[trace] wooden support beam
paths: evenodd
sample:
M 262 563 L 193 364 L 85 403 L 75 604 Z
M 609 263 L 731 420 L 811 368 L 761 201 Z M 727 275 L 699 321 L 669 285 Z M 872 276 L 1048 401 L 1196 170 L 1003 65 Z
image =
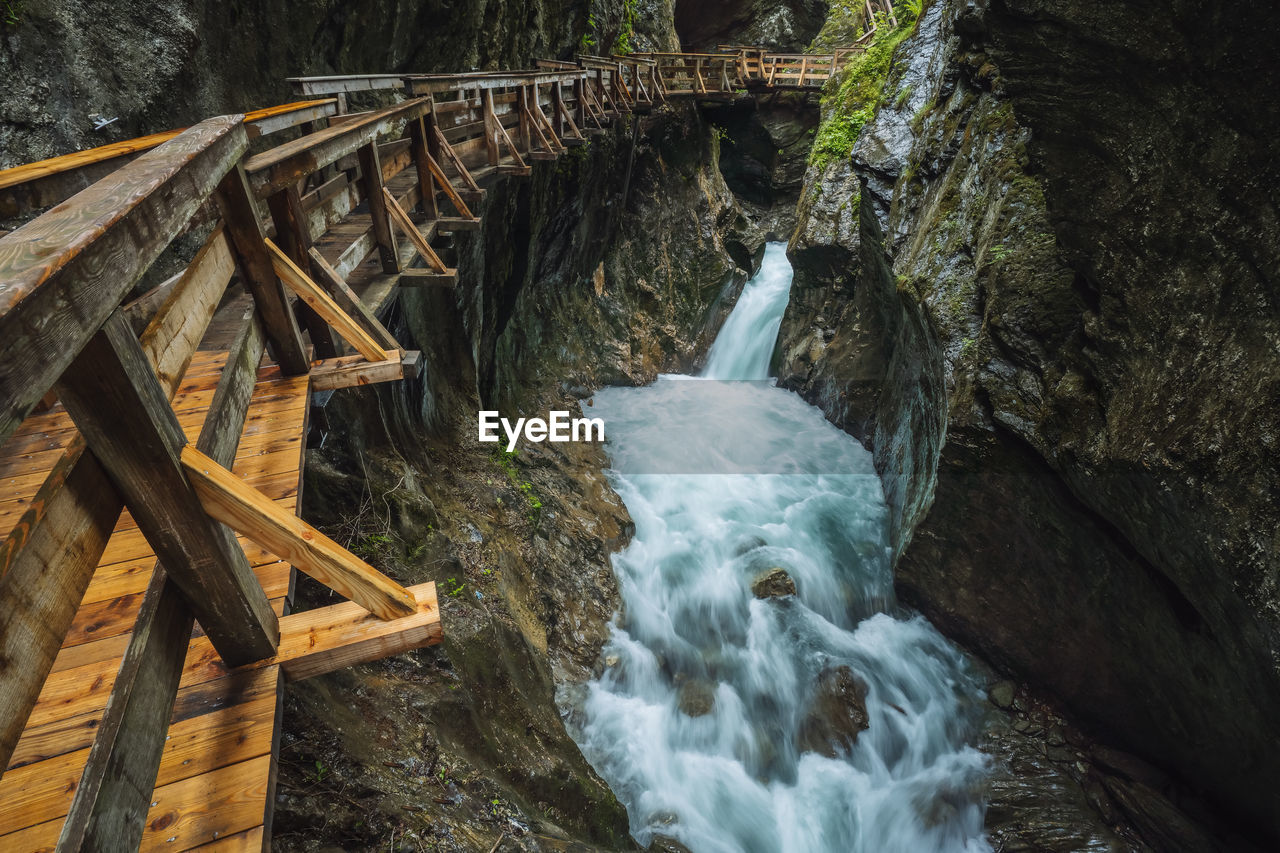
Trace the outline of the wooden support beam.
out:
M 271 241 L 267 239 L 266 245 L 277 274 L 299 297 L 305 301 L 349 343 L 370 362 L 385 359 L 385 353 L 357 322 L 339 308 L 330 296 L 304 273 L 292 260 Z
M 134 519 L 161 562 L 169 569 L 221 656 L 235 665 L 272 656 L 278 636 L 277 619 L 233 535 L 208 517 L 178 464 L 178 453 L 187 440 L 161 386 L 123 316 L 117 313 L 108 320 L 59 382 L 59 394 L 68 412 L 125 500 Z
M 324 258 L 314 246 L 309 251 L 309 260 L 315 283 L 322 287 L 339 308 L 361 325 L 373 340 L 383 349 L 399 349 L 400 345 L 396 340 L 332 266 Z
M 423 212 L 430 220 L 440 217 L 436 199 L 435 179 L 429 165 L 431 157 L 428 148 L 427 133 L 423 118 L 420 118 L 409 125 L 411 143 L 411 149 L 420 189 L 420 205 Z
M 435 584 L 429 582 L 406 589 L 413 602 L 413 613 L 392 621 L 380 621 L 357 604 L 348 602 L 290 615 L 281 620 L 282 636 L 278 654 L 274 662 L 280 666 L 288 680 L 295 681 L 313 677 L 358 664 L 383 658 L 440 642 L 442 634 Z
M 443 217 L 436 220 L 436 232 L 439 234 L 448 234 L 456 232 L 471 232 L 480 230 L 481 224 L 479 218 L 459 218 Z
M 499 139 L 499 131 L 503 131 L 501 124 L 494 112 L 492 94 L 491 90 L 486 89 L 481 92 L 485 147 L 487 159 L 490 166 L 497 166 L 500 162 Z
M 79 437 L 73 439 L 32 501 L 31 505 L 0 548 L 0 775 L 4 771 L 27 722 L 123 506 L 105 472 Z
M 364 196 L 367 201 L 384 273 L 391 274 L 398 272 L 400 268 L 397 251 L 388 212 L 385 205 L 383 193 L 384 188 L 382 172 L 376 142 L 371 142 L 357 150 L 361 171 Z
M 314 362 L 309 375 L 313 391 L 333 390 L 379 383 L 414 377 L 419 369 L 420 354 L 417 350 L 407 354 L 396 350 L 388 350 L 388 358 L 378 362 L 369 362 L 361 356 L 347 356 Z
M 235 270 L 234 260 L 223 227 L 215 229 L 189 265 L 174 288 L 140 336 L 141 347 L 154 368 L 167 397 L 175 392 Z
M 59 840 L 60 850 L 136 850 L 141 840 L 173 708 L 195 619 L 177 585 L 157 562 L 150 581 Z M 252 307 L 244 315 L 199 436 L 197 447 L 222 464 L 232 464 L 242 432 L 264 348 L 264 333 Z
M 186 226 L 207 197 L 248 145 L 240 116 L 225 116 L 207 120 L 147 153 L 57 207 L 0 238 L 0 422 L 0 442 L 4 441 L 49 389 L 155 259 Z
M 465 220 L 478 221 L 459 192 L 455 189 L 444 174 L 442 169 L 434 157 L 429 154 L 427 160 L 429 169 L 439 182 L 460 216 Z M 452 149 L 445 143 L 446 148 Z
M 274 272 L 271 258 L 265 247 L 264 236 L 243 169 L 237 165 L 225 178 L 215 196 L 238 260 L 241 274 L 253 297 L 275 360 L 287 376 L 307 373 L 310 364 L 297 322 L 282 284 Z
M 585 140 L 573 118 L 571 111 L 567 109 L 563 99 L 563 91 L 558 83 L 552 90 L 552 97 L 554 110 L 556 117 L 556 135 L 562 139 L 566 136 L 563 131 L 566 124 L 572 135 L 571 139 L 580 142 Z
M 434 126 L 434 135 L 440 145 L 440 150 L 451 163 L 458 172 L 461 180 L 471 191 L 483 194 L 483 191 L 460 158 L 449 143 L 438 126 Z M 437 163 L 443 162 L 437 157 Z
M 404 588 L 345 550 L 322 533 L 243 482 L 240 478 L 188 444 L 182 451 L 182 463 L 208 513 L 272 553 L 384 620 L 390 620 L 413 614 L 417 609 L 415 599 Z
M 291 185 L 270 196 L 267 201 L 276 233 L 276 241 L 297 265 L 307 266 L 307 254 L 312 245 L 309 220 L 303 209 L 301 198 L 296 185 Z M 297 315 L 306 327 L 317 355 L 322 358 L 331 358 L 340 354 L 329 327 L 306 301 L 302 300 L 297 305 Z
M 383 192 L 387 208 L 393 219 L 413 245 L 420 256 L 437 272 L 445 272 L 447 267 L 443 261 L 435 252 L 409 216 L 401 207 L 392 194 L 384 188 Z
M 517 137 L 521 151 L 528 152 L 533 150 L 532 120 L 528 107 L 528 86 L 519 86 L 516 91 L 515 111 L 517 116 Z
M 452 287 L 456 285 L 457 269 L 449 269 L 442 272 L 436 272 L 432 270 L 415 268 L 402 270 L 398 281 L 399 287 L 440 286 Z

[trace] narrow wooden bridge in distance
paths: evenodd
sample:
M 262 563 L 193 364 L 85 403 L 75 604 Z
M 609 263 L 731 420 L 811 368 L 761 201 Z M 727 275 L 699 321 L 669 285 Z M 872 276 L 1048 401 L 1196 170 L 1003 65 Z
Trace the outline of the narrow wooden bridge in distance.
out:
M 778 56 L 752 48 L 729 48 L 718 54 L 658 54 L 543 62 L 527 71 L 297 78 L 292 83 L 305 100 L 0 171 L 0 221 L 30 220 L 0 237 L 0 816 L 0 850 L 262 850 L 269 845 L 283 683 L 440 641 L 441 627 L 433 583 L 405 589 L 296 516 L 312 402 L 345 388 L 417 376 L 419 353 L 403 349 L 377 317 L 398 287 L 452 287 L 449 235 L 479 227 L 478 207 L 493 179 L 530 175 L 533 161 L 555 159 L 627 114 L 653 111 L 675 99 L 723 99 L 761 90 L 817 88 L 836 73 L 847 54 Z M 308 612 L 290 613 L 295 568 L 330 586 L 349 602 Z M 348 113 L 347 95 L 382 89 L 399 100 L 369 112 Z M 188 259 L 172 245 L 184 235 L 201 247 Z

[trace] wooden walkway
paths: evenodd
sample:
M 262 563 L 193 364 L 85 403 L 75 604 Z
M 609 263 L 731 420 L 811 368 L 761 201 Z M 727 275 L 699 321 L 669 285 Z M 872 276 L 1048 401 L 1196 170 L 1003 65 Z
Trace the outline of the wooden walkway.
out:
M 0 851 L 54 850 L 156 564 L 155 555 L 126 511 L 117 523 L 0 785 Z M 197 636 L 188 651 L 142 842 L 142 849 L 186 850 L 208 844 L 219 850 L 259 850 L 270 811 L 270 786 L 282 676 L 278 664 L 232 672 L 223 667 L 206 639 Z M 258 373 L 233 470 L 289 512 L 295 512 L 299 492 L 309 378 L 284 376 L 270 365 Z M 31 484 L 41 484 L 76 430 L 65 410 L 30 417 L 0 450 L 0 533 L 7 535 L 22 512 Z M 173 403 L 188 439 L 196 440 L 229 353 L 201 352 L 195 356 Z M 277 615 L 285 615 L 292 567 L 243 538 L 239 539 Z
M 397 288 L 456 286 L 449 235 L 480 228 L 479 206 L 493 180 L 528 177 L 537 161 L 554 160 L 632 115 L 659 109 L 673 98 L 737 98 L 748 88 L 816 88 L 838 71 L 842 55 L 778 57 L 752 47 L 719 52 L 541 61 L 535 70 L 448 75 L 354 75 L 293 80 L 305 100 L 0 171 L 0 219 L 35 217 L 0 240 L 0 850 L 265 850 L 269 844 L 282 683 L 438 642 L 442 631 L 433 583 L 405 589 L 296 517 L 306 433 L 319 401 L 344 388 L 417 377 L 419 353 L 404 350 L 376 315 Z M 178 237 L 189 232 L 204 241 L 185 269 L 137 297 L 133 288 Z M 327 585 L 348 601 L 305 613 L 288 612 L 295 569 Z M 369 112 L 349 113 L 347 94 L 390 89 L 397 102 Z

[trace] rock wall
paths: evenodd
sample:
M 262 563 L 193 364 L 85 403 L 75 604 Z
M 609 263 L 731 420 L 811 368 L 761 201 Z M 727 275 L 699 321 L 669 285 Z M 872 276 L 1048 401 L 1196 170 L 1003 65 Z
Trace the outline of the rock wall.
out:
M 797 280 L 777 356 L 785 379 L 873 449 L 893 511 L 898 585 L 903 598 L 1004 670 L 1048 690 L 1102 738 L 1141 754 L 1234 818 L 1220 840 L 1167 840 L 1162 850 L 1218 845 L 1231 828 L 1257 837 L 1280 837 L 1280 757 L 1272 723 L 1280 709 L 1276 162 L 1264 150 L 1280 127 L 1266 40 L 1280 31 L 1274 8 L 1240 16 L 1183 2 L 1106 6 L 1033 0 L 933 4 L 900 50 L 872 119 L 861 130 L 851 157 L 812 169 L 791 249 Z M 1143 812 L 1119 787 L 1108 791 L 1132 813 Z
M 806 47 L 825 22 L 829 4 L 824 0 L 752 0 L 748 3 L 737 0 L 675 0 L 674 21 L 680 41 L 686 51 L 714 51 L 719 44 L 759 45 L 777 51 L 797 51 Z

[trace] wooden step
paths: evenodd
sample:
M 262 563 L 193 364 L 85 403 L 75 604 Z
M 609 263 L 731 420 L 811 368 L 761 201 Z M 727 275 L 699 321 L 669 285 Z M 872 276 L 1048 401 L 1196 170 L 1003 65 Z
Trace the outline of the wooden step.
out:
M 400 273 L 399 286 L 406 287 L 441 286 L 452 287 L 456 285 L 457 269 L 452 267 L 442 274 L 429 269 L 421 268 L 412 268 L 404 270 Z
M 466 231 L 478 231 L 481 227 L 481 221 L 478 217 L 469 219 L 463 218 L 441 218 L 436 220 L 436 232 L 439 234 L 447 234 Z

